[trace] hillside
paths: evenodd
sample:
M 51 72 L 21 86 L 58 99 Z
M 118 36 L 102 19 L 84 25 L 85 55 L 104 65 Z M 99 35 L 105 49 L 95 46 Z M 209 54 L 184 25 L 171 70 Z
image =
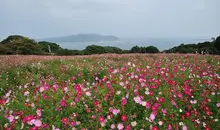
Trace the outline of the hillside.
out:
M 91 34 L 76 34 L 78 35 L 73 35 L 61 37 L 48 38 L 42 39 L 38 39 L 38 41 L 42 41 L 57 42 L 94 42 L 109 41 L 116 41 L 120 40 L 120 39 L 114 36 L 108 35 Z

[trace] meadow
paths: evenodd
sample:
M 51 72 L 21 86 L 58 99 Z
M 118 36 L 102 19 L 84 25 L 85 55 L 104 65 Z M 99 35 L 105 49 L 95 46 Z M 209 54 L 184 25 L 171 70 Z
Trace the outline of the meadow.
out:
M 113 54 L 105 54 L 101 55 L 81 56 L 70 56 L 66 57 L 58 56 L 0 56 L 0 129 L 10 130 L 15 129 L 44 130 L 42 129 L 55 130 L 72 130 L 77 129 L 86 130 L 99 129 L 104 130 L 108 129 L 127 130 L 194 130 L 220 130 L 220 125 L 219 121 L 220 113 L 220 56 L 203 55 L 193 54 L 125 54 L 121 55 Z

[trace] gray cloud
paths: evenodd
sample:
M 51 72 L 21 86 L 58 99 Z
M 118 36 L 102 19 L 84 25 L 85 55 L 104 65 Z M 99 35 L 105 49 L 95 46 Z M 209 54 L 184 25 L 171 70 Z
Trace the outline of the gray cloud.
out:
M 216 15 L 220 13 L 219 5 L 220 5 L 220 0 L 186 0 L 182 1 L 178 0 L 61 0 L 0 0 L 0 37 L 4 37 L 11 34 L 20 34 L 37 38 L 66 35 L 80 33 L 95 33 L 115 35 L 121 37 L 206 37 L 206 38 L 219 35 L 220 33 L 220 27 L 216 25 L 220 22 L 220 18 Z

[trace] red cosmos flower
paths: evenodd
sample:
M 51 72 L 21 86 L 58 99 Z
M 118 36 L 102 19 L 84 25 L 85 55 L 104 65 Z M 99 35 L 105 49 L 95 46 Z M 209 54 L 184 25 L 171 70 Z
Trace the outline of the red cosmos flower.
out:
M 124 114 L 121 116 L 121 120 L 124 122 L 128 121 L 127 120 L 127 118 L 126 114 Z
M 152 111 L 156 111 L 160 105 L 159 103 L 155 103 L 152 107 Z
M 94 106 L 98 106 L 100 103 L 100 101 L 98 100 L 94 101 L 93 104 Z
M 211 115 L 211 112 L 209 111 L 206 112 L 207 115 Z
M 184 120 L 186 116 L 184 115 L 181 116 L 182 120 Z
M 72 120 L 69 124 L 70 127 L 71 125 L 71 127 L 75 126 L 76 123 L 73 121 Z
M 65 100 L 61 100 L 60 103 L 61 106 L 64 107 L 67 105 Z
M 104 116 L 99 116 L 98 121 L 101 123 L 105 121 L 105 120 Z
M 206 125 L 205 130 L 212 130 L 207 126 Z
M 157 126 L 153 126 L 151 130 L 159 130 Z
M 131 126 L 129 125 L 128 124 L 125 128 L 125 130 L 131 130 Z
M 150 88 L 155 89 L 157 88 L 156 85 L 152 85 L 151 87 L 150 85 Z
M 2 105 L 6 102 L 5 101 L 4 99 L 0 99 L 0 105 Z
M 171 120 L 173 118 L 174 118 L 175 115 L 172 113 L 170 115 Z
M 195 116 L 198 116 L 198 112 L 199 111 L 195 110 L 193 112 Z
M 35 127 L 31 127 L 30 130 L 38 130 L 38 127 L 34 126 Z
M 68 122 L 68 118 L 64 117 L 63 117 L 61 121 L 63 124 L 67 124 Z
M 186 117 L 190 117 L 191 115 L 191 113 L 189 112 L 187 112 L 185 113 Z
M 127 99 L 126 98 L 122 98 L 121 103 L 123 105 L 125 105 L 127 103 Z

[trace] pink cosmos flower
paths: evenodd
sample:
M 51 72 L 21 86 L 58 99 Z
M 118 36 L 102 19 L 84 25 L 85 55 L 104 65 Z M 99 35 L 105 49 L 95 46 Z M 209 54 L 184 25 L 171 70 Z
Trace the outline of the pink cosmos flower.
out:
M 151 108 L 151 106 L 150 102 L 146 102 L 146 108 L 149 109 Z
M 53 125 L 52 126 L 52 130 L 59 130 L 61 129 L 57 128 Z
M 187 130 L 186 124 L 185 126 L 184 124 L 182 130 Z
M 167 112 L 166 109 L 162 109 L 162 112 L 164 116 L 165 116 Z
M 41 117 L 42 113 L 42 109 L 37 109 L 37 111 L 36 112 L 39 117 Z
M 33 123 L 36 127 L 41 127 L 42 125 L 42 124 L 41 120 L 37 119 L 38 120 L 34 120 Z
M 120 82 L 120 84 L 119 82 L 120 86 L 124 87 L 123 86 L 125 85 L 124 82 Z
M 8 118 L 8 119 L 10 123 L 14 121 L 14 116 L 12 115 L 11 114 Z
M 149 121 L 154 121 L 155 117 L 156 117 L 155 113 L 152 112 L 149 118 L 151 120 Z
M 120 111 L 120 109 L 113 109 L 112 113 L 115 115 L 117 115 Z
M 125 66 L 121 68 L 121 71 L 124 72 L 126 71 L 126 66 Z
M 140 97 L 139 96 L 135 96 L 137 97 L 134 97 L 135 103 L 141 104 L 142 102 Z
M 125 126 L 121 123 L 119 123 L 117 127 L 119 129 L 117 130 L 122 130 L 124 127 Z
M 167 130 L 172 130 L 172 124 L 168 124 L 168 126 Z
M 182 99 L 182 95 L 183 94 L 179 93 L 177 95 L 178 98 Z
M 115 124 L 111 124 L 111 129 L 115 129 Z

